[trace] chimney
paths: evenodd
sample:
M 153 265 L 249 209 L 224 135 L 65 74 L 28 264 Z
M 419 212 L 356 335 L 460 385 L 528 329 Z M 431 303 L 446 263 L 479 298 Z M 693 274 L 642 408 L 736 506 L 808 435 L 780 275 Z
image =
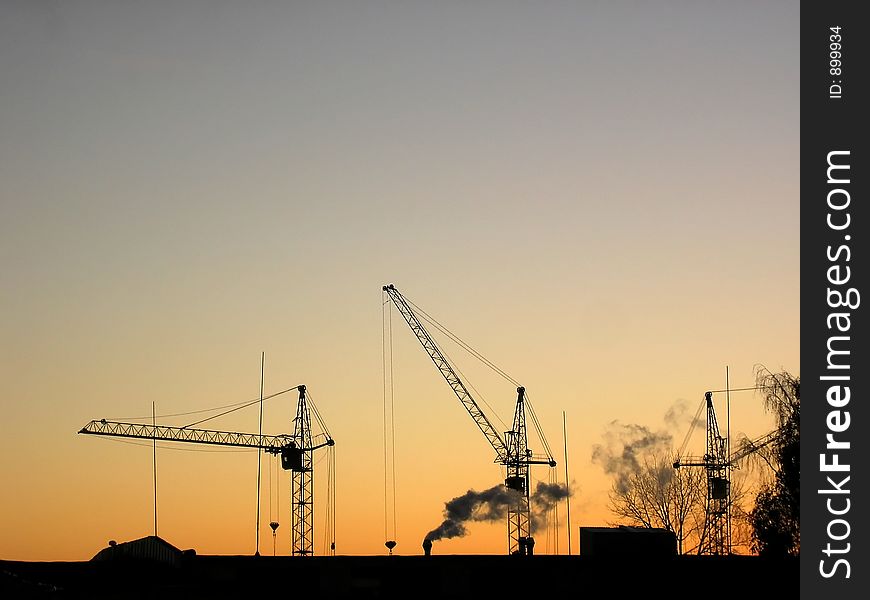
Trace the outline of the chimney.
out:
M 430 556 L 431 554 L 432 547 L 433 543 L 430 539 L 426 538 L 423 542 L 422 545 L 424 552 L 425 556 Z
M 526 543 L 527 537 L 518 537 L 518 548 L 515 552 L 515 555 L 522 556 L 526 555 Z

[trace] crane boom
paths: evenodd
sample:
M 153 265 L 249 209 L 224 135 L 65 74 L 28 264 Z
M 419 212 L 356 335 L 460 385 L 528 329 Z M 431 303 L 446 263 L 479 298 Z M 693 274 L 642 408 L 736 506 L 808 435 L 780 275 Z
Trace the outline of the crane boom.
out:
M 103 419 L 90 421 L 78 433 L 82 434 L 216 445 L 258 449 L 274 455 L 280 455 L 282 469 L 292 471 L 292 502 L 293 508 L 292 555 L 310 555 L 314 553 L 313 532 L 313 451 L 326 446 L 334 447 L 335 443 L 322 423 L 323 433 L 312 437 L 308 404 L 306 398 L 306 386 L 298 385 L 299 398 L 295 420 L 294 434 L 267 435 L 149 424 L 122 422 Z M 279 523 L 275 521 L 270 524 L 274 535 Z M 315 410 L 316 419 L 320 420 Z
M 736 468 L 739 461 L 776 441 L 779 437 L 780 432 L 776 429 L 753 440 L 745 440 L 736 451 L 732 453 L 727 464 L 732 467 Z M 687 467 L 706 467 L 710 465 L 711 459 L 707 456 L 687 456 L 685 457 L 678 457 L 673 464 L 674 468 Z
M 297 446 L 294 436 L 283 434 L 273 436 L 250 433 L 228 432 L 224 431 L 119 422 L 102 419 L 89 421 L 78 433 L 85 434 L 158 440 L 253 448 L 258 448 L 273 454 L 279 454 L 285 448 Z M 333 446 L 335 441 L 330 438 L 322 442 L 302 449 L 306 451 L 312 451 L 327 446 Z
M 739 461 L 749 455 L 759 450 L 776 441 L 780 436 L 780 431 L 776 429 L 754 440 L 748 440 L 743 443 L 739 449 L 732 454 L 730 461 L 733 467 Z
M 382 287 L 384 291 L 388 294 L 417 338 L 453 391 L 484 435 L 497 454 L 496 462 L 505 463 L 509 458 L 510 453 L 502 437 L 479 407 L 468 390 L 401 293 L 391 284 Z
M 271 453 L 279 453 L 283 448 L 293 444 L 293 436 L 284 434 L 275 436 L 242 433 L 168 426 L 130 423 L 111 421 L 103 419 L 90 421 L 78 433 L 97 435 L 183 442 L 254 448 L 259 448 Z
M 525 412 L 525 388 L 517 386 L 517 399 L 512 431 L 505 432 L 504 437 L 497 431 L 478 405 L 447 359 L 419 319 L 409 303 L 392 284 L 383 286 L 383 291 L 388 294 L 423 347 L 497 454 L 496 462 L 506 467 L 505 489 L 510 491 L 514 500 L 507 509 L 508 533 L 508 549 L 510 554 L 523 554 L 533 545 L 530 497 L 529 467 L 533 464 L 546 464 L 553 468 L 556 464 L 552 456 L 536 457 L 528 448 Z

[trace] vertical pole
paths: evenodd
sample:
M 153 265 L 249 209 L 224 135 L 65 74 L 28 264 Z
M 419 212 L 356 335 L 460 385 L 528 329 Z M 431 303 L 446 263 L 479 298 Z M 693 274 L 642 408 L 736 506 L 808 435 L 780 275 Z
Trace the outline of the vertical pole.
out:
M 570 508 L 570 485 L 568 465 L 567 445 L 566 422 L 566 414 L 563 410 L 563 435 L 564 453 L 566 488 L 569 492 L 566 496 L 567 519 L 566 524 L 568 540 L 568 547 L 567 554 L 571 555 L 571 531 Z
M 560 541 L 558 531 L 559 524 L 559 520 L 558 503 L 555 503 L 553 508 L 554 516 L 553 522 L 554 526 L 553 534 L 554 542 L 554 550 L 556 555 L 560 555 Z M 558 475 L 555 478 L 557 485 L 558 483 Z
M 731 447 L 730 424 L 730 370 L 726 364 L 726 480 L 728 485 L 726 503 L 726 535 L 727 539 L 726 544 L 726 554 L 731 555 L 731 492 L 730 488 L 731 480 Z
M 260 492 L 261 470 L 261 461 L 262 451 L 259 447 L 257 450 L 258 465 L 257 486 L 257 508 L 256 531 L 256 548 L 255 555 L 259 557 L 260 509 Z M 260 401 L 259 420 L 259 437 L 258 441 L 261 447 L 262 445 L 263 401 L 264 373 L 264 351 L 261 355 Z
M 388 330 L 389 340 L 390 382 L 390 392 L 389 396 L 390 408 L 390 446 L 391 454 L 390 458 L 391 464 L 392 504 L 393 541 L 397 541 L 398 536 L 397 531 L 396 478 L 395 437 L 394 387 L 393 368 L 393 347 L 392 316 L 393 312 L 391 304 L 389 312 Z
M 730 466 L 731 449 L 730 424 L 730 382 L 729 367 L 726 365 L 726 440 L 726 454 L 729 466 Z
M 331 471 L 332 481 L 331 487 L 332 491 L 331 504 L 332 502 L 332 517 L 331 532 L 332 536 L 331 549 L 331 554 L 335 556 L 336 547 L 335 543 L 336 533 L 336 472 L 335 453 L 334 446 L 329 447 L 330 460 L 332 467 Z
M 158 537 L 158 523 L 157 500 L 157 478 L 156 455 L 156 437 L 152 437 L 153 445 L 153 452 L 152 456 L 153 470 L 154 505 L 154 536 Z M 156 415 L 155 402 L 152 401 L 152 425 L 156 433 Z

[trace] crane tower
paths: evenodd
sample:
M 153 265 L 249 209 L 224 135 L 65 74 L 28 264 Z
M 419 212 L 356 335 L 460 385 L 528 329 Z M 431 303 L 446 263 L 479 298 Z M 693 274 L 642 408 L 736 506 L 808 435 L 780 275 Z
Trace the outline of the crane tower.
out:
M 706 431 L 706 448 L 704 456 L 684 459 L 678 458 L 673 465 L 675 469 L 682 467 L 702 467 L 706 469 L 707 485 L 705 534 L 700 553 L 717 555 L 730 554 L 731 545 L 730 540 L 729 514 L 730 506 L 730 482 L 729 473 L 730 463 L 727 453 L 727 440 L 721 436 L 712 400 L 712 392 L 705 392 L 707 422 Z
M 777 439 L 779 432 L 773 431 L 753 441 L 748 441 L 729 457 L 727 439 L 721 435 L 712 399 L 712 392 L 707 391 L 705 395 L 707 421 L 706 428 L 706 449 L 703 457 L 695 457 L 677 458 L 673 465 L 676 470 L 682 467 L 700 467 L 706 470 L 707 487 L 705 533 L 700 550 L 700 554 L 721 555 L 731 554 L 731 504 L 730 473 L 740 460 L 773 442 Z
M 382 288 L 388 295 L 422 346 L 496 453 L 495 461 L 506 468 L 505 488 L 516 491 L 516 502 L 509 507 L 507 516 L 508 524 L 509 554 L 522 554 L 531 532 L 530 523 L 530 500 L 529 467 L 534 464 L 545 464 L 553 468 L 557 464 L 548 451 L 546 456 L 538 456 L 529 451 L 526 422 L 525 387 L 517 386 L 517 398 L 512 427 L 502 436 L 483 412 L 440 348 L 433 339 L 408 301 L 393 285 L 387 285 Z
M 103 419 L 90 421 L 77 433 L 94 435 L 251 448 L 255 448 L 274 455 L 280 455 L 282 469 L 292 471 L 292 555 L 313 555 L 313 452 L 323 447 L 331 447 L 335 444 L 315 410 L 315 414 L 324 432 L 316 437 L 312 436 L 309 406 L 306 395 L 306 386 L 300 384 L 297 388 L 299 393 L 293 435 L 268 435 L 157 425 L 119 422 Z
M 299 393 L 296 415 L 294 419 L 294 439 L 300 448 L 299 457 L 299 463 L 292 466 L 291 481 L 293 510 L 292 515 L 292 554 L 297 555 L 308 555 L 313 554 L 313 452 L 300 450 L 306 448 L 313 448 L 310 419 L 306 398 L 304 391 Z

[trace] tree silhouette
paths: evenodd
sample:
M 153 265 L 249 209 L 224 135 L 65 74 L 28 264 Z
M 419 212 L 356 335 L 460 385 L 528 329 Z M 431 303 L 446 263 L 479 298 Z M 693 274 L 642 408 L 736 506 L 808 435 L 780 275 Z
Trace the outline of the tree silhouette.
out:
M 752 550 L 760 555 L 775 556 L 798 555 L 800 549 L 800 378 L 785 371 L 775 374 L 760 365 L 756 370 L 756 386 L 763 390 L 765 409 L 777 416 L 777 435 L 765 457 L 775 470 L 774 480 L 762 488 L 757 497 L 755 507 L 750 514 L 753 531 Z
M 674 470 L 672 453 L 651 453 L 644 457 L 639 469 L 632 473 L 623 481 L 615 483 L 610 493 L 610 508 L 612 512 L 630 525 L 666 529 L 676 534 L 678 553 L 683 554 L 686 540 L 702 537 L 704 528 L 704 508 L 706 489 L 704 471 L 696 469 L 686 469 Z

